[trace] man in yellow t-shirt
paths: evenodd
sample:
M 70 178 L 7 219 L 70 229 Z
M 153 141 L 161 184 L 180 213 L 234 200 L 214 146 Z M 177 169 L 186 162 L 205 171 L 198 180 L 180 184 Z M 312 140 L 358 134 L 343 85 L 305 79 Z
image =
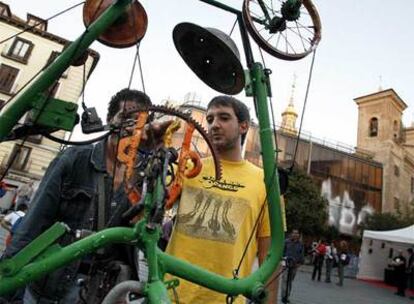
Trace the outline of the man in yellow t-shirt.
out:
M 226 277 L 231 278 L 241 259 L 250 235 L 254 229 L 255 222 L 259 218 L 259 223 L 239 271 L 239 277 L 244 277 L 251 273 L 255 257 L 259 256 L 259 264 L 263 261 L 268 250 L 270 242 L 270 230 L 267 209 L 267 205 L 262 208 L 265 203 L 266 193 L 265 189 L 263 171 L 242 158 L 242 148 L 249 126 L 250 118 L 248 108 L 241 102 L 234 98 L 227 96 L 219 96 L 212 99 L 208 105 L 206 118 L 209 134 L 213 143 L 219 152 L 222 164 L 222 180 L 214 180 L 214 165 L 211 158 L 203 159 L 203 168 L 200 174 L 195 178 L 186 180 L 181 197 L 174 230 L 169 244 L 167 248 L 168 253 Z M 177 290 L 180 303 L 194 304 L 217 303 L 225 303 L 226 296 L 190 282 L 180 279 L 180 285 Z M 269 289 L 270 294 L 268 303 L 276 303 L 277 283 L 275 279 Z M 235 303 L 244 303 L 245 299 L 239 295 Z

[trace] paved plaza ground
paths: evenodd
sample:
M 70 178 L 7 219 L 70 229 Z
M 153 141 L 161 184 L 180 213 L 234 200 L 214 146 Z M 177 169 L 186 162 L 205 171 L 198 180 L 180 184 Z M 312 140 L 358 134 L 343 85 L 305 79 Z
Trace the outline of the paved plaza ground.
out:
M 311 280 L 311 268 L 308 266 L 304 266 L 297 274 L 294 283 L 290 300 L 290 304 L 376 304 L 399 304 L 410 303 L 414 304 L 414 300 L 412 300 L 394 295 L 395 289 L 378 287 L 362 281 L 354 279 L 345 279 L 343 288 L 336 285 L 336 277 L 333 278 L 332 283 L 319 282 Z
M 399 297 L 394 294 L 395 289 L 375 286 L 368 283 L 353 279 L 345 279 L 344 286 L 340 287 L 335 284 L 337 278 L 333 276 L 333 282 L 329 284 L 322 281 L 319 282 L 311 280 L 311 270 L 310 266 L 304 266 L 298 272 L 294 282 L 292 293 L 290 300 L 290 304 L 410 304 L 414 304 L 414 300 Z M 4 242 L 5 230 L 0 227 L 0 249 L 2 252 Z

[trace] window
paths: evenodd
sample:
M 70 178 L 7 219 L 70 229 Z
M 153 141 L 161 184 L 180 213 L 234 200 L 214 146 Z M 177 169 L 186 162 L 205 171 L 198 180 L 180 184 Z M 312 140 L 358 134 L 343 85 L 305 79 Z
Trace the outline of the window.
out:
M 19 70 L 13 67 L 4 64 L 0 64 L 0 91 L 4 93 L 11 93 L 12 88 L 15 81 L 19 72 Z
M 400 210 L 400 203 L 399 198 L 395 197 L 394 198 L 394 208 L 396 211 Z
M 411 193 L 414 193 L 414 177 L 411 177 Z
M 394 175 L 398 177 L 400 175 L 399 168 L 398 166 L 394 165 Z
M 6 102 L 4 101 L 6 100 L 0 100 L 0 111 L 2 109 Z
M 394 120 L 393 125 L 393 129 L 394 131 L 398 131 L 399 127 L 398 121 L 396 120 Z
M 12 152 L 9 159 L 9 162 L 12 162 L 11 167 L 12 169 L 24 171 L 27 169 L 28 162 L 31 152 L 31 148 L 23 146 L 17 145 L 16 144 L 13 148 Z
M 372 137 L 376 137 L 378 134 L 378 119 L 374 117 L 374 118 L 371 119 L 369 125 L 369 136 Z
M 27 137 L 26 140 L 29 142 L 37 144 L 40 144 L 42 140 L 43 136 L 39 134 L 37 135 L 32 135 Z
M 47 31 L 47 25 L 48 25 L 47 21 L 43 19 L 38 17 L 31 14 L 27 14 L 27 21 L 28 25 L 43 31 Z
M 0 15 L 3 16 L 10 17 L 11 13 L 9 7 L 9 6 L 4 3 L 0 2 Z
M 27 63 L 33 48 L 33 43 L 27 40 L 20 38 L 16 38 L 14 41 L 7 54 L 7 56 L 18 61 L 25 63 Z
M 60 52 L 54 51 L 53 50 L 47 61 L 46 66 L 48 66 L 53 62 L 54 62 L 56 58 L 60 55 Z

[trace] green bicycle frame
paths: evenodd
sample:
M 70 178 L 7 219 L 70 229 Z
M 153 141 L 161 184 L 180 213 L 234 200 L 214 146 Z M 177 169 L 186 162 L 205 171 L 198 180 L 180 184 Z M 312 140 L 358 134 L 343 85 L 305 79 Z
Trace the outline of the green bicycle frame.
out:
M 236 278 L 232 279 L 218 275 L 162 252 L 156 247 L 160 234 L 160 227 L 148 227 L 149 211 L 159 198 L 163 197 L 164 189 L 159 181 L 151 194 L 147 193 L 145 200 L 145 217 L 131 228 L 108 228 L 64 247 L 52 245 L 66 230 L 65 225 L 61 223 L 55 224 L 12 258 L 0 261 L 0 295 L 5 295 L 66 265 L 110 244 L 123 243 L 136 246 L 143 250 L 148 262 L 149 277 L 144 289 L 144 294 L 151 304 L 170 303 L 167 290 L 173 286 L 174 282 L 164 282 L 164 274 L 168 273 L 230 296 L 243 295 L 260 303 L 265 297 L 265 285 L 278 266 L 282 253 L 284 237 L 277 166 L 277 154 L 270 122 L 267 101 L 270 88 L 268 75 L 260 63 L 254 63 L 245 29 L 240 12 L 213 0 L 200 0 L 237 14 L 246 55 L 259 123 L 263 165 L 267 195 L 267 202 L 270 218 L 271 246 L 264 262 L 254 273 L 244 278 Z M 0 114 L 0 141 L 4 140 L 18 120 L 31 108 L 31 97 L 43 91 L 51 85 L 70 64 L 72 60 L 84 52 L 95 39 L 124 12 L 132 0 L 117 0 L 88 28 L 88 30 L 68 47 L 53 64 L 49 66 L 37 80 Z

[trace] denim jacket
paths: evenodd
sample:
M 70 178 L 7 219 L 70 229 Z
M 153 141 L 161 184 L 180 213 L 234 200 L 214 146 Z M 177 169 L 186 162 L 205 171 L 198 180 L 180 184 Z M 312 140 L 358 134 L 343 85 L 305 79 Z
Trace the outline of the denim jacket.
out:
M 94 145 L 68 148 L 54 159 L 48 168 L 36 193 L 27 214 L 13 237 L 12 242 L 5 252 L 6 257 L 14 255 L 57 221 L 66 223 L 72 230 L 81 229 L 93 229 L 96 224 L 96 211 L 98 204 L 98 182 L 100 173 L 105 176 L 105 193 L 107 198 L 110 194 L 110 188 L 112 184 L 112 178 L 106 174 L 105 152 L 104 148 L 107 141 L 102 141 Z M 53 299 L 59 299 L 68 289 L 72 285 L 77 273 L 80 262 L 79 261 L 58 270 L 29 286 L 38 294 Z M 114 211 L 119 217 L 109 226 L 116 226 L 120 225 L 120 215 L 128 208 L 128 202 L 121 186 L 110 203 L 108 198 L 105 202 L 109 209 L 107 218 L 114 218 Z M 58 242 L 62 245 L 67 245 L 73 241 L 73 236 L 67 234 Z M 119 203 L 114 202 L 116 199 Z

